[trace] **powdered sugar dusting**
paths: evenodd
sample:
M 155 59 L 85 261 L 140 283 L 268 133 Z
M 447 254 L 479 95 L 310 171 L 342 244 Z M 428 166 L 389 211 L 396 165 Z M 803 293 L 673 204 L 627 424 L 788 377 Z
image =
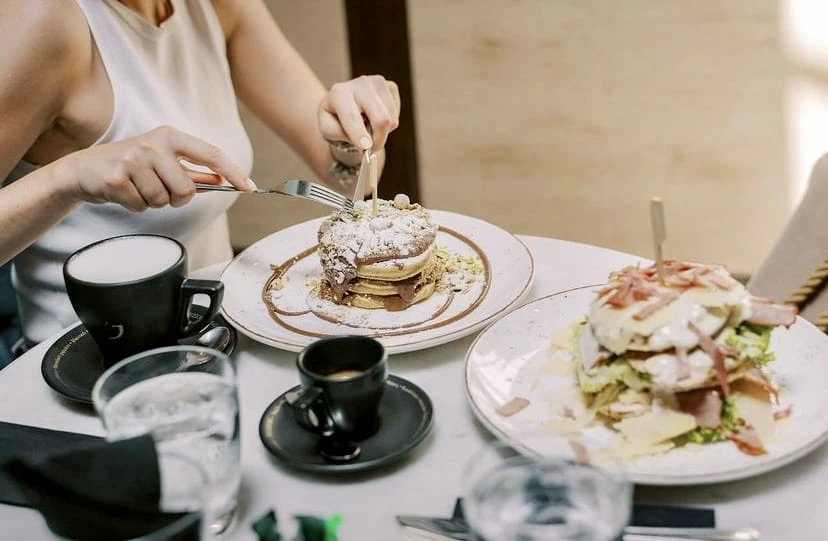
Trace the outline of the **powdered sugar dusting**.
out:
M 354 212 L 339 211 L 334 213 L 321 224 L 319 231 L 319 255 L 327 279 L 333 286 L 340 286 L 355 278 L 357 265 L 394 258 L 406 258 L 420 255 L 433 243 L 437 232 L 437 226 L 433 224 L 427 211 L 417 203 L 400 209 L 389 201 L 379 200 L 377 216 L 373 217 L 371 203 L 363 201 L 355 203 Z

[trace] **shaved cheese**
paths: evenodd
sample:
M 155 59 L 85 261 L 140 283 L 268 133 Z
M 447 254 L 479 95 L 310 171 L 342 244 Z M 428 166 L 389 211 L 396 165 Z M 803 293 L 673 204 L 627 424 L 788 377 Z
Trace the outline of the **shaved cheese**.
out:
M 636 446 L 651 446 L 665 442 L 697 428 L 695 416 L 668 409 L 660 410 L 653 410 L 640 416 L 627 418 L 615 424 L 614 428 L 620 431 L 628 442 Z
M 744 381 L 740 381 L 734 384 L 734 393 L 731 397 L 741 418 L 755 430 L 760 440 L 768 441 L 774 430 L 774 424 L 773 409 L 769 394 L 761 388 Z
M 675 447 L 675 444 L 671 442 L 667 442 L 654 445 L 635 445 L 625 441 L 620 441 L 615 448 L 617 454 L 623 459 L 633 459 L 645 456 L 655 455 L 665 453 Z

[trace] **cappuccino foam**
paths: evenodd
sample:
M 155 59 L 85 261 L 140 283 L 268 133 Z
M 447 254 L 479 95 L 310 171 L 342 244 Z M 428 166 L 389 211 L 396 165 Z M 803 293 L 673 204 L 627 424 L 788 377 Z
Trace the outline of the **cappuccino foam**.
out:
M 112 239 L 95 245 L 72 257 L 67 264 L 67 272 L 77 279 L 94 283 L 117 283 L 133 281 L 155 275 L 173 266 L 183 254 L 178 244 L 167 238 L 147 236 L 132 236 Z

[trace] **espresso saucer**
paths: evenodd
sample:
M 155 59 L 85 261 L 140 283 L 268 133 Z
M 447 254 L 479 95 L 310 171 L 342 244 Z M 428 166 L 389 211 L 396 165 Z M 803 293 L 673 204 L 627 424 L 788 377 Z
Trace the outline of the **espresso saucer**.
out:
M 430 397 L 420 388 L 407 380 L 389 374 L 380 408 L 380 426 L 375 434 L 358 442 L 360 453 L 350 462 L 339 462 L 326 459 L 320 451 L 320 437 L 298 425 L 286 403 L 286 395 L 299 390 L 300 386 L 294 387 L 281 395 L 267 407 L 260 421 L 259 432 L 263 444 L 271 454 L 288 467 L 303 471 L 318 473 L 335 473 L 364 471 L 387 465 L 401 459 L 419 445 L 431 430 L 433 419 L 433 409 Z
M 105 371 L 102 355 L 96 344 L 83 325 L 79 324 L 68 330 L 49 347 L 44 356 L 41 366 L 42 376 L 47 384 L 58 394 L 67 400 L 88 404 L 92 403 L 91 393 L 96 380 Z M 217 315 L 204 332 L 216 326 L 226 326 L 231 334 L 225 347 L 221 348 L 222 352 L 228 355 L 232 354 L 237 342 L 237 332 L 221 315 Z M 204 307 L 194 304 L 190 310 L 192 315 L 196 317 L 204 313 Z M 186 343 L 192 343 L 192 339 L 187 339 Z

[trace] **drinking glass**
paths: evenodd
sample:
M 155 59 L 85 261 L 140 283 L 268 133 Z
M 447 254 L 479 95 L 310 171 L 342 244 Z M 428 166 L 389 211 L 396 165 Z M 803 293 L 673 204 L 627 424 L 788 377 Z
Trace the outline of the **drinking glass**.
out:
M 156 443 L 163 483 L 165 474 L 170 483 L 186 483 L 175 478 L 182 472 L 172 463 L 180 457 L 190 458 L 204 470 L 208 481 L 203 500 L 203 514 L 210 533 L 217 535 L 226 531 L 234 519 L 241 476 L 239 429 L 239 411 L 234 367 L 230 359 L 221 352 L 198 346 L 173 346 L 150 350 L 128 357 L 107 370 L 96 382 L 92 395 L 94 406 L 105 427 L 107 440 L 119 440 L 149 433 Z
M 489 541 L 609 541 L 618 537 L 629 519 L 632 502 L 632 486 L 624 476 L 621 462 L 609 449 L 589 444 L 578 438 L 563 438 L 559 436 L 529 434 L 509 441 L 490 443 L 474 456 L 464 471 L 464 511 L 470 527 L 476 534 Z

